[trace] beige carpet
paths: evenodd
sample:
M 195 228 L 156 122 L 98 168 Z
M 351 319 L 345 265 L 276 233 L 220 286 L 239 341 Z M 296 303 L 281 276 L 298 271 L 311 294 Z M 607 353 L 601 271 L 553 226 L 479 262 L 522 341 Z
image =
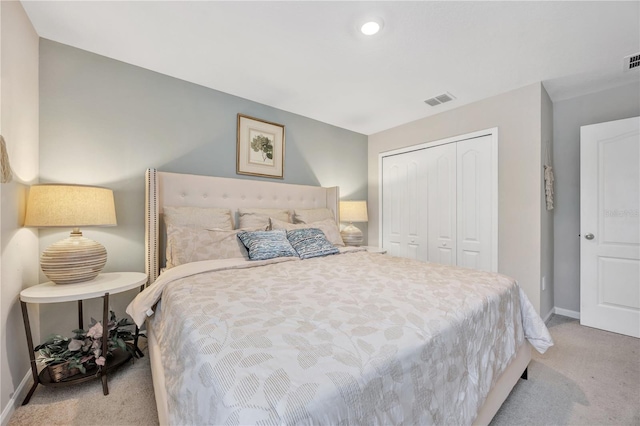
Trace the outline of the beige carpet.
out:
M 529 369 L 529 381 L 520 380 L 492 422 L 492 426 L 515 425 L 640 425 L 640 340 L 580 326 L 578 321 L 555 315 L 548 324 L 556 343 L 545 355 L 534 354 Z M 158 423 L 147 356 L 132 364 L 121 368 L 109 378 L 110 395 L 103 396 L 99 380 L 67 388 L 55 389 L 39 386 L 29 404 L 17 409 L 8 425 L 154 425 Z
M 149 358 L 145 349 L 145 356 L 121 367 L 108 376 L 109 395 L 103 395 L 101 382 L 99 379 L 63 388 L 52 388 L 39 385 L 33 395 L 28 405 L 19 407 L 8 422 L 8 426 L 29 425 L 134 425 L 138 426 L 158 424 L 158 420 L 151 376 Z M 142 337 L 140 347 L 147 346 Z
M 532 350 L 533 359 L 529 366 L 529 381 L 520 380 L 493 420 L 492 426 L 533 425 L 640 425 L 640 339 L 581 326 L 577 320 L 555 315 L 549 322 L 548 327 L 556 343 L 543 356 Z

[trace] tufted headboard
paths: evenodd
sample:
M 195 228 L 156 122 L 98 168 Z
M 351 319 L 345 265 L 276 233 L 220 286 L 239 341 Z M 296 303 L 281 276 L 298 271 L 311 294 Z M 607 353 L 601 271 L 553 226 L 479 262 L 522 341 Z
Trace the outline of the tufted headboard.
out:
M 295 209 L 330 208 L 334 213 L 337 224 L 339 221 L 339 187 L 328 188 L 251 180 L 162 172 L 150 168 L 146 172 L 146 194 L 145 201 L 146 223 L 145 227 L 146 269 L 150 284 L 155 281 L 164 262 L 164 251 L 162 246 L 164 241 L 163 230 L 160 220 L 164 206 L 183 206 L 228 208 L 235 212 L 240 208 L 278 208 Z

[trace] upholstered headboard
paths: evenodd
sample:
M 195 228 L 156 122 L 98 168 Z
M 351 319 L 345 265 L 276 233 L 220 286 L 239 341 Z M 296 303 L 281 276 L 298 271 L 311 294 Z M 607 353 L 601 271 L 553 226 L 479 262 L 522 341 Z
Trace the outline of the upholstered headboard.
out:
M 145 237 L 146 253 L 146 271 L 149 277 L 149 285 L 157 279 L 164 257 L 162 246 L 161 225 L 160 220 L 164 206 L 183 206 L 229 208 L 234 212 L 239 208 L 276 208 L 297 209 L 330 208 L 334 213 L 337 224 L 339 221 L 339 187 L 328 188 L 251 180 L 162 172 L 149 168 L 146 173 L 146 233 Z

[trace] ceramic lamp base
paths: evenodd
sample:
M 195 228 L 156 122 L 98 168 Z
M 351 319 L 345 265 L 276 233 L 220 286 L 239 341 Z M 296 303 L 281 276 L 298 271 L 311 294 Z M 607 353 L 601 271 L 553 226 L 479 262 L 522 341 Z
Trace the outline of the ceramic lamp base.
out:
M 57 284 L 69 284 L 87 281 L 94 279 L 101 271 L 106 264 L 107 256 L 106 249 L 100 244 L 90 239 L 83 237 L 81 232 L 73 231 L 70 237 L 55 243 L 50 246 L 42 253 L 40 261 L 43 273 L 53 282 Z
M 354 226 L 355 225 L 350 224 L 341 231 L 341 236 L 345 245 L 350 246 L 359 246 L 363 244 L 363 234 L 361 230 Z

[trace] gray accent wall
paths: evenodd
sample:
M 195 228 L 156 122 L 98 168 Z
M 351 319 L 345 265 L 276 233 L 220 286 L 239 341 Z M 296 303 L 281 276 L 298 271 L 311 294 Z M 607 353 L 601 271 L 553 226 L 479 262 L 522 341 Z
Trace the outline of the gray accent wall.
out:
M 640 82 L 626 85 L 566 100 L 555 102 L 553 107 L 554 163 L 556 200 L 554 211 L 555 228 L 554 241 L 554 295 L 556 307 L 575 312 L 580 312 L 580 241 L 578 236 L 580 232 L 580 126 L 640 116 Z
M 236 120 L 239 113 L 286 125 L 285 183 L 340 187 L 342 199 L 367 200 L 367 136 L 134 66 L 52 41 L 40 39 L 40 178 L 42 182 L 64 182 L 101 185 L 114 189 L 118 226 L 113 228 L 89 228 L 83 230 L 84 235 L 102 243 L 108 251 L 108 261 L 104 271 L 144 271 L 144 173 L 147 168 L 156 168 L 162 171 L 275 181 L 281 181 L 236 175 Z M 76 319 L 71 305 L 65 311 L 56 306 L 41 310 L 42 334 L 53 331 L 53 317 L 57 331 L 70 331 Z M 40 249 L 66 236 L 66 232 L 41 230 Z M 121 296 L 115 305 L 120 314 L 136 291 Z

